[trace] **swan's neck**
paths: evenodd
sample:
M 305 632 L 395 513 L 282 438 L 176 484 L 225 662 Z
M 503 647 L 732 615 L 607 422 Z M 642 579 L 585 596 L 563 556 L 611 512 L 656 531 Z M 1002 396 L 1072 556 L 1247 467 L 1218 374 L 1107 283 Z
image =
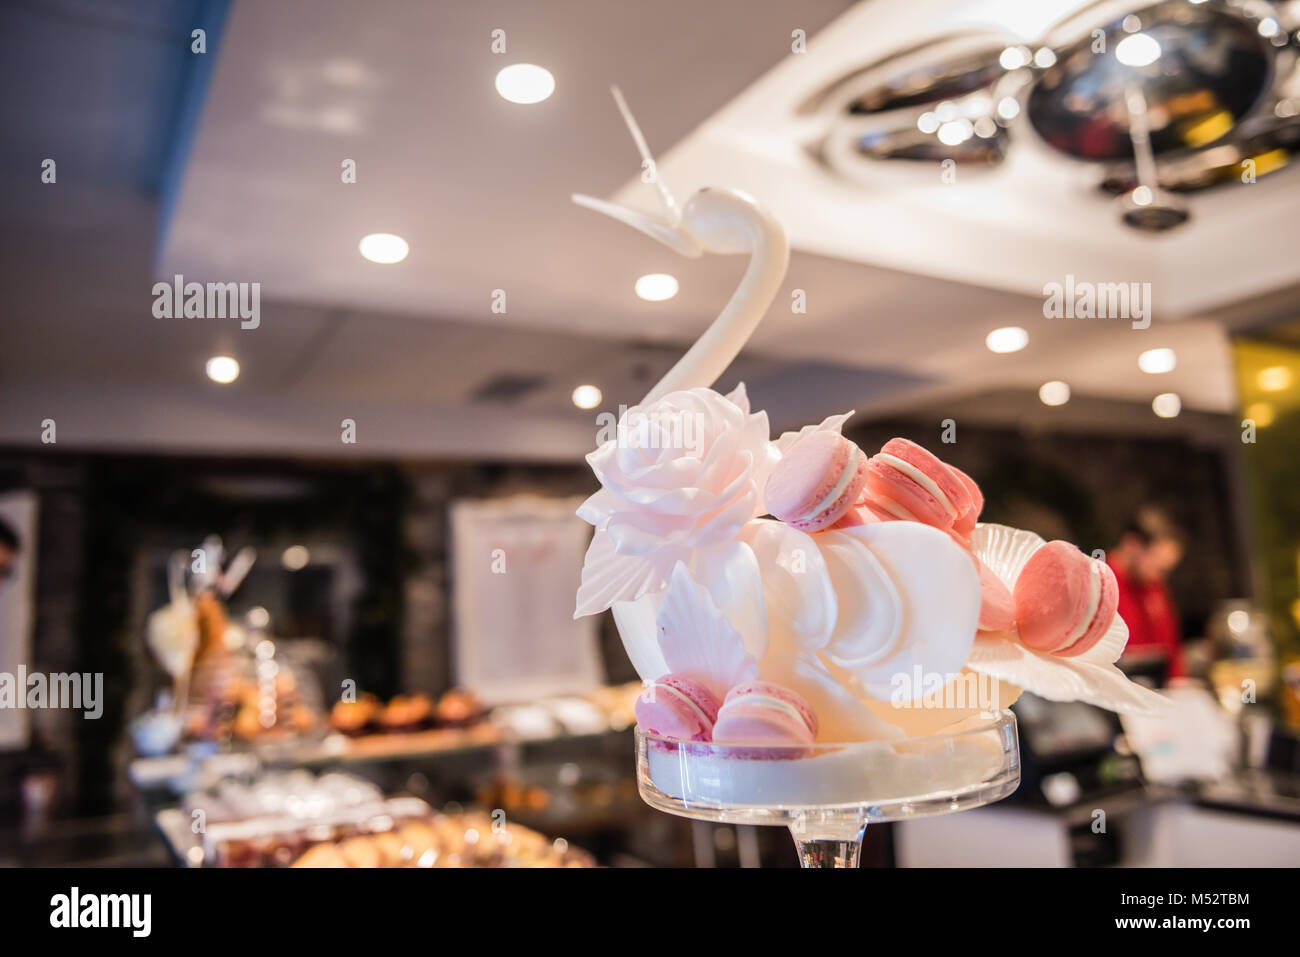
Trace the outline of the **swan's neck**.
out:
M 744 347 L 774 299 L 786 274 L 789 261 L 789 248 L 784 229 L 772 216 L 749 200 L 730 211 L 738 220 L 735 225 L 744 231 L 751 257 L 741 281 L 723 310 L 695 343 L 643 399 L 643 404 L 650 403 L 673 391 L 713 385 Z

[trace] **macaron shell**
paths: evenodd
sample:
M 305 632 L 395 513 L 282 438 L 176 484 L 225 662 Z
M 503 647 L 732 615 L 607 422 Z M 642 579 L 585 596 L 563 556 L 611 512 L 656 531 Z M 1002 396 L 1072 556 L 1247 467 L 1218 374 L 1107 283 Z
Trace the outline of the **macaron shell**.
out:
M 787 450 L 768 478 L 763 495 L 764 503 L 773 516 L 786 522 L 799 517 L 828 492 L 835 480 L 831 475 L 837 476 L 847 460 L 849 450 L 835 441 L 840 437 L 832 432 L 814 432 L 802 438 Z
M 815 738 L 802 723 L 779 711 L 748 701 L 739 701 L 727 707 L 715 728 L 713 740 L 715 744 L 762 746 L 811 745 Z
M 1118 585 L 1113 570 L 1103 562 L 1089 558 L 1099 566 L 1101 589 L 1097 612 L 1087 631 L 1075 642 L 1066 648 L 1053 653 L 1060 657 L 1075 657 L 1088 651 L 1104 637 L 1116 615 L 1118 607 Z
M 973 502 L 967 486 L 951 468 L 939 458 L 918 444 L 902 438 L 894 438 L 882 445 L 881 452 L 902 460 L 920 471 L 935 484 L 953 507 L 957 517 L 964 515 L 972 506 Z
M 1071 544 L 1063 541 L 1052 541 L 1041 547 L 1028 560 L 1016 581 L 1013 593 L 1018 631 L 1022 643 L 1035 651 L 1050 652 L 1059 648 L 1068 635 L 1077 629 L 1087 611 L 1090 596 L 1091 578 L 1090 559 Z
M 917 521 L 938 528 L 950 528 L 954 519 L 933 496 L 910 478 L 887 463 L 873 457 L 868 465 L 865 486 L 870 497 L 871 506 L 895 518 L 904 518 L 892 513 L 889 507 L 891 503 L 900 506 Z
M 670 673 L 658 678 L 656 683 L 669 687 L 690 699 L 706 716 L 710 722 L 715 721 L 722 702 L 708 687 L 704 682 L 686 675 Z
M 860 497 L 865 486 L 869 457 L 855 447 L 856 454 L 851 459 L 855 463 L 854 473 L 842 493 L 813 520 L 809 524 L 808 531 L 819 531 L 829 527 L 837 522 L 853 509 Z
M 710 740 L 712 727 L 706 725 L 675 702 L 670 703 L 664 695 L 653 694 L 648 690 L 635 702 L 636 725 L 643 731 L 663 737 L 680 740 Z
M 745 696 L 755 695 L 770 697 L 789 705 L 799 713 L 803 723 L 815 737 L 818 730 L 818 719 L 812 707 L 794 690 L 769 681 L 755 681 L 738 685 L 729 691 L 723 703 L 730 702 Z
M 954 529 L 960 534 L 968 537 L 973 531 L 976 526 L 984 504 L 984 499 L 981 491 L 973 479 L 961 470 L 949 464 L 948 468 L 953 474 L 966 488 L 971 500 L 970 504 L 966 511 L 959 516 L 954 523 Z
M 719 708 L 719 701 L 703 685 L 688 678 L 670 674 L 653 681 L 636 701 L 635 712 L 638 726 L 644 731 L 664 737 L 685 740 L 710 741 Z
M 862 514 L 864 520 L 858 524 L 868 524 L 872 522 L 903 521 L 916 521 L 914 516 L 898 514 L 887 510 L 881 504 L 871 500 L 867 491 L 867 498 L 860 503 L 856 511 Z
M 980 630 L 995 631 L 1002 631 L 1012 628 L 1015 618 L 1015 605 L 1011 590 L 977 557 L 972 555 L 979 576 L 981 592 L 981 606 L 978 626 Z
M 821 431 L 806 436 L 791 447 L 771 475 L 764 490 L 764 501 L 771 514 L 801 531 L 819 531 L 841 518 L 859 499 L 864 482 L 868 458 L 856 445 L 834 431 Z M 840 484 L 846 468 L 854 469 L 840 495 L 824 506 L 820 505 Z M 817 508 L 816 514 L 807 514 Z
M 756 682 L 740 686 L 728 693 L 714 728 L 713 741 L 720 744 L 761 746 L 803 745 L 812 744 L 816 737 L 816 717 L 806 703 L 793 691 L 768 682 Z

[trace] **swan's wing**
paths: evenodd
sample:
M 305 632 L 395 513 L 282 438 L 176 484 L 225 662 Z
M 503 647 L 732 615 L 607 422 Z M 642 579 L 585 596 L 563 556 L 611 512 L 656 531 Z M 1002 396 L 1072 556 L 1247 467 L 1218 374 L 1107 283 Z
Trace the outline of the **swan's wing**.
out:
M 658 616 L 659 641 L 664 660 L 671 672 L 685 674 L 703 683 L 721 699 L 737 683 L 758 679 L 758 669 L 754 658 L 747 653 L 740 634 L 728 619 L 717 608 L 707 589 L 692 579 L 684 564 L 678 563 L 674 568 Z

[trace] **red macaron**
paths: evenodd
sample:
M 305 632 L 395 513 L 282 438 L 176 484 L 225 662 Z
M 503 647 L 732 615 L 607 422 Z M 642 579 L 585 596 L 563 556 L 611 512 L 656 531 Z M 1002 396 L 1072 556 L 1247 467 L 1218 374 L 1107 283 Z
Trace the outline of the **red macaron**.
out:
M 1067 541 L 1053 541 L 1039 548 L 1024 565 L 1013 591 L 1020 640 L 1031 649 L 1066 657 L 1081 655 L 1100 641 L 1114 619 L 1118 605 L 1118 586 L 1113 572 L 1104 562 L 1091 558 Z

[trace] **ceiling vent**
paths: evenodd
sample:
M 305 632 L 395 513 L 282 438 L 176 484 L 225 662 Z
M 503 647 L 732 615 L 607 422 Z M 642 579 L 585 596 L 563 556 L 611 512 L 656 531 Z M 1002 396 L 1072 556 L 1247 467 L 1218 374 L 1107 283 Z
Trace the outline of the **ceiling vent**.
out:
M 541 376 L 526 374 L 503 373 L 489 378 L 473 390 L 470 396 L 471 401 L 481 403 L 516 404 L 526 396 L 542 388 L 547 380 Z
M 1161 231 L 1187 221 L 1188 212 L 1169 192 L 1193 192 L 1246 176 L 1261 177 L 1289 164 L 1300 128 L 1300 79 L 1294 33 L 1299 25 L 1293 4 L 1286 15 L 1264 0 L 1101 0 L 1064 19 L 1030 43 L 1000 32 L 976 31 L 947 35 L 849 72 L 806 97 L 796 113 L 830 120 L 824 135 L 808 145 L 817 160 L 835 174 L 858 181 L 870 180 L 880 163 L 939 162 L 969 169 L 1002 165 L 1023 126 L 1063 157 L 1097 164 L 1100 188 L 1124 196 L 1123 222 L 1142 231 Z

